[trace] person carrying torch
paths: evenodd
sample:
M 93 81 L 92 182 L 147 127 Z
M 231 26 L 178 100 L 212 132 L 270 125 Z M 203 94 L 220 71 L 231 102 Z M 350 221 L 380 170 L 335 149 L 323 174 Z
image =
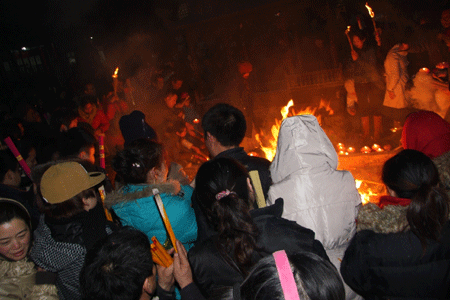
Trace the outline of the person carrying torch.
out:
M 346 67 L 346 71 L 348 79 L 353 79 L 355 88 L 356 96 L 358 100 L 358 113 L 361 118 L 362 138 L 364 140 L 371 138 L 378 142 L 381 137 L 382 131 L 382 121 L 381 112 L 383 105 L 385 86 L 380 71 L 381 67 L 378 63 L 377 58 L 376 51 L 374 47 L 370 45 L 365 34 L 361 31 L 352 31 L 351 40 L 352 49 L 351 52 L 351 59 Z M 370 132 L 370 122 L 373 116 L 373 133 Z

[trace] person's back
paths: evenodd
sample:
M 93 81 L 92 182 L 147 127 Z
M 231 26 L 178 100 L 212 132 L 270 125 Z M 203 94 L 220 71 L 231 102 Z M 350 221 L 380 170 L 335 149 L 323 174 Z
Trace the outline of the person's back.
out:
M 282 217 L 295 221 L 299 224 L 315 231 L 317 236 L 327 250 L 334 249 L 348 242 L 355 233 L 355 221 L 358 209 L 361 203 L 359 194 L 355 186 L 355 182 L 350 172 L 337 170 L 338 157 L 333 146 L 314 116 L 308 115 L 289 117 L 283 121 L 279 132 L 277 152 L 270 168 L 273 184 L 270 188 L 269 193 L 268 204 L 273 204 L 276 199 L 280 197 L 286 202 Z
M 404 149 L 411 149 L 420 151 L 432 159 L 439 171 L 440 180 L 443 188 L 446 190 L 448 196 L 450 197 L 450 124 L 435 112 L 427 111 L 420 111 L 409 114 L 403 127 L 401 142 Z
M 314 232 L 291 221 L 281 218 L 284 203 L 281 199 L 273 206 L 252 210 L 253 202 L 255 197 L 248 173 L 242 165 L 230 158 L 217 158 L 203 164 L 198 171 L 196 178 L 196 189 L 200 207 L 205 214 L 208 223 L 217 233 L 196 244 L 189 253 L 189 258 L 197 284 L 205 294 L 209 294 L 215 289 L 221 286 L 232 286 L 242 282 L 251 267 L 260 259 L 278 250 L 285 249 L 289 253 L 293 253 L 305 251 L 315 253 L 328 259 L 321 243 L 314 239 Z
M 43 172 L 42 178 L 38 178 L 40 192 L 44 202 L 43 207 L 44 213 L 41 217 L 39 225 L 35 232 L 35 241 L 30 256 L 37 266 L 45 270 L 57 273 L 57 279 L 56 284 L 60 299 L 81 299 L 79 287 L 79 274 L 83 264 L 86 252 L 99 240 L 105 237 L 115 227 L 107 221 L 101 200 L 98 188 L 105 178 L 105 174 L 98 172 L 89 172 L 79 163 L 69 161 L 46 165 L 47 170 Z
M 432 161 L 421 152 L 413 150 L 404 150 L 387 161 L 383 167 L 382 178 L 388 189 L 389 195 L 380 197 L 378 205 L 370 203 L 362 207 L 358 215 L 357 233 L 346 251 L 340 270 L 346 283 L 366 299 L 448 299 L 450 295 L 450 224 L 448 220 L 448 197 L 439 186 L 438 172 Z
M 150 239 L 154 235 L 163 244 L 168 235 L 154 198 L 155 193 L 154 189 L 158 190 L 176 237 L 189 249 L 195 241 L 197 236 L 197 225 L 194 212 L 191 205 L 192 186 L 182 185 L 176 181 L 167 181 L 167 166 L 164 160 L 163 148 L 161 144 L 147 139 L 139 139 L 132 142 L 115 156 L 113 160 L 113 167 L 121 178 L 123 186 L 119 188 L 113 193 L 108 194 L 105 200 L 106 207 L 113 210 L 120 219 L 123 225 L 131 226 L 144 232 Z

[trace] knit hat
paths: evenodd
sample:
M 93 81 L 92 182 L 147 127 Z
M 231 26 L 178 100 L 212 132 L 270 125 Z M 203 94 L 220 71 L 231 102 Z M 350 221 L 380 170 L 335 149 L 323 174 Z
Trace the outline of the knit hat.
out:
M 55 204 L 63 202 L 92 187 L 102 182 L 106 176 L 100 172 L 92 172 L 88 173 L 82 165 L 76 162 L 64 162 L 52 166 L 43 174 L 40 185 L 43 198 L 50 204 Z
M 404 149 L 411 149 L 420 151 L 432 159 L 450 151 L 450 124 L 440 116 L 434 112 L 428 111 L 420 111 L 409 114 L 403 126 L 401 142 Z
M 123 137 L 125 141 L 124 144 L 126 146 L 136 139 L 143 138 L 147 138 L 153 140 L 157 139 L 156 133 L 151 126 L 146 123 L 145 118 L 145 114 L 140 111 L 136 110 L 129 114 L 130 115 L 125 115 L 120 118 L 119 123 L 120 129 Z

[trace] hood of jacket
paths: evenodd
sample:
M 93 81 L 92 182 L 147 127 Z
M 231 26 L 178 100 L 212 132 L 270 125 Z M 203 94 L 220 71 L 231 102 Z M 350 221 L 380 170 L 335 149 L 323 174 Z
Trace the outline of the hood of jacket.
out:
M 279 134 L 276 154 L 270 168 L 272 179 L 274 183 L 280 182 L 292 174 L 303 174 L 320 172 L 327 169 L 336 169 L 338 164 L 338 156 L 331 142 L 317 121 L 316 117 L 309 115 L 300 115 L 287 118 L 282 122 Z
M 126 185 L 122 187 L 117 190 L 107 194 L 105 199 L 104 204 L 107 209 L 111 209 L 115 205 L 122 203 L 131 202 L 143 198 L 149 197 L 154 195 L 152 190 L 157 188 L 161 194 L 170 194 L 174 195 L 180 192 L 180 186 L 178 182 L 172 182 L 167 182 L 156 184 L 144 184 Z

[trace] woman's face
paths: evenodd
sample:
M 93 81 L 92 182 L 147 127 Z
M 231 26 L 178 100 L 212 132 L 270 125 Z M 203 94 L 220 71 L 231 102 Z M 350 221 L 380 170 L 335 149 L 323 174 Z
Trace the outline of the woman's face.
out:
M 9 259 L 14 261 L 18 261 L 23 259 L 27 256 L 30 244 L 30 230 L 27 224 L 23 220 L 18 218 L 15 218 L 10 221 L 0 225 L 0 254 Z
M 358 36 L 354 35 L 356 36 L 353 36 L 353 44 L 356 48 L 361 49 L 362 49 L 365 41 L 365 39 L 363 39 L 361 40 Z

